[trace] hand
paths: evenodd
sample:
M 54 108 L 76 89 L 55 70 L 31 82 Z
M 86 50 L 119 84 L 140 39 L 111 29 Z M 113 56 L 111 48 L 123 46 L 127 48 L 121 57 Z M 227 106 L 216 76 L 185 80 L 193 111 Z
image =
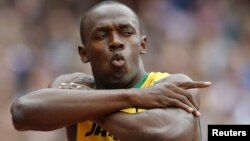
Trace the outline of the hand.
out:
M 174 107 L 178 107 L 188 112 L 192 113 L 196 116 L 200 116 L 201 114 L 197 109 L 199 107 L 195 99 L 188 90 L 188 89 L 201 88 L 205 88 L 210 86 L 211 82 L 190 81 L 188 82 L 166 82 L 157 84 L 151 87 L 146 88 L 142 89 L 138 89 L 136 96 L 133 100 L 134 104 L 135 102 L 135 107 L 146 108 L 157 108 Z
M 62 82 L 58 88 L 63 89 L 69 89 L 84 90 L 90 90 L 91 88 L 85 85 L 77 83 L 72 83 L 74 82 L 68 83 Z

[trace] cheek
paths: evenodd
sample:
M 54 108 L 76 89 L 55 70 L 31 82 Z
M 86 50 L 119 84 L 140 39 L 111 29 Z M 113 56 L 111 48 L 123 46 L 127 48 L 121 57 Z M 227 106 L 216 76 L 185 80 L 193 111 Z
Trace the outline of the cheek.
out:
M 140 39 L 134 38 L 136 39 L 131 40 L 130 44 L 128 45 L 130 46 L 128 52 L 129 57 L 130 55 L 129 60 L 132 64 L 137 66 L 137 65 L 139 61 L 141 46 Z
M 134 35 L 134 36 L 128 39 L 127 42 L 131 48 L 136 49 L 137 48 L 138 50 L 141 46 L 141 43 L 140 36 L 136 35 Z
M 92 61 L 103 59 L 103 57 L 105 57 L 107 53 L 107 47 L 105 45 L 101 44 L 93 44 L 89 47 L 92 49 L 89 50 L 90 58 L 90 59 L 94 58 L 94 60 Z
M 134 57 L 138 57 L 140 55 L 141 45 L 140 38 L 138 37 L 133 39 L 132 39 L 130 43 L 131 48 L 129 49 L 131 49 L 131 53 Z

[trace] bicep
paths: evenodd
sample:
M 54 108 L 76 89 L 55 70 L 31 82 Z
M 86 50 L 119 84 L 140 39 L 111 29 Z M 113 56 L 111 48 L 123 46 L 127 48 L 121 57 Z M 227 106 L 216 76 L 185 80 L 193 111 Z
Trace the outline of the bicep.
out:
M 167 108 L 165 109 L 152 109 L 145 113 L 146 116 L 150 116 L 152 118 L 148 118 L 144 117 L 146 122 L 154 121 L 152 125 L 151 124 L 153 130 L 157 130 L 156 134 L 157 133 L 159 137 L 159 140 L 172 140 L 170 141 L 181 140 L 190 141 L 194 139 L 199 131 L 199 123 L 198 118 L 194 117 L 192 114 L 185 111 L 181 109 L 175 108 Z
M 107 116 L 100 122 L 101 126 L 110 132 L 119 139 L 123 141 L 133 141 L 140 140 L 149 141 L 153 140 L 157 141 L 166 140 L 174 140 L 178 139 L 183 140 L 191 140 L 195 134 L 197 132 L 198 120 L 193 115 L 186 112 L 180 109 L 174 108 L 168 108 L 166 109 L 154 109 L 148 110 L 144 112 L 134 114 L 130 114 L 121 112 L 117 113 Z

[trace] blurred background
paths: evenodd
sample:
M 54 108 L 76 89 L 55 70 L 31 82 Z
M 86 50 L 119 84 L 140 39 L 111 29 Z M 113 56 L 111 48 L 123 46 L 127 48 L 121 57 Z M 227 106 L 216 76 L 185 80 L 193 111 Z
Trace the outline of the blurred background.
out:
M 148 52 L 143 58 L 145 65 L 146 71 L 162 71 L 172 73 L 183 73 L 188 75 L 194 80 L 201 80 L 210 81 L 213 83 L 212 87 L 201 91 L 201 123 L 203 135 L 203 141 L 207 141 L 207 124 L 250 124 L 250 29 L 250 1 L 246 0 L 143 0 L 118 0 L 126 4 L 136 11 L 140 18 L 144 32 L 147 36 Z M 64 129 L 48 132 L 19 132 L 14 129 L 11 122 L 10 106 L 13 101 L 31 91 L 47 87 L 48 83 L 57 76 L 65 73 L 80 72 L 91 73 L 89 64 L 82 64 L 77 52 L 77 46 L 81 44 L 79 33 L 79 25 L 80 19 L 84 12 L 101 0 L 6 0 L 0 0 L 0 66 L 1 70 L 0 77 L 0 136 L 2 141 L 66 141 L 66 138 Z

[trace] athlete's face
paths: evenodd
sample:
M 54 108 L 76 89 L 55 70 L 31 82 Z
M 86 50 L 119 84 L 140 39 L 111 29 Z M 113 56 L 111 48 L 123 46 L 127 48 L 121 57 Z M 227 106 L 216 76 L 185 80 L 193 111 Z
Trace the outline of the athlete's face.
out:
M 110 5 L 104 5 L 97 8 L 91 11 L 87 17 L 85 23 L 85 37 L 86 41 L 84 47 L 80 49 L 80 55 L 84 58 L 90 61 L 92 69 L 93 74 L 95 78 L 96 82 L 102 83 L 106 87 L 113 88 L 117 87 L 113 85 L 123 86 L 127 83 L 142 71 L 140 58 L 140 54 L 146 53 L 146 45 L 145 47 L 146 37 L 140 37 L 139 25 L 138 21 L 133 12 L 125 6 L 116 4 Z

